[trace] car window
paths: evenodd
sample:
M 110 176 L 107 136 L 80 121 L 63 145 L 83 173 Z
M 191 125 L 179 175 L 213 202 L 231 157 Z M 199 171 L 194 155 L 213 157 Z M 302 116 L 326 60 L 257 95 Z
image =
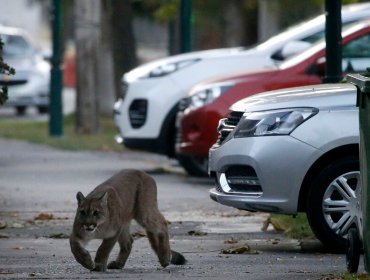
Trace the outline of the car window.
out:
M 17 35 L 10 35 L 0 34 L 1 38 L 4 43 L 3 52 L 4 56 L 9 57 L 18 57 L 27 56 L 31 54 L 32 52 L 32 48 L 28 42 L 26 41 L 24 37 Z
M 342 55 L 343 59 L 342 68 L 344 72 L 361 72 L 366 70 L 366 68 L 370 66 L 370 34 L 366 34 L 366 35 L 356 39 L 343 46 L 342 51 Z
M 321 31 L 306 37 L 300 40 L 310 43 L 314 44 L 325 37 L 325 30 L 323 30 Z M 347 21 L 349 22 L 342 23 L 342 28 L 343 28 L 350 25 L 351 24 L 352 24 L 356 21 Z
M 324 39 L 325 35 L 325 30 L 320 30 L 322 31 L 317 32 L 306 37 L 300 39 L 300 41 L 306 42 L 312 44 L 312 45 L 318 42 L 323 39 Z M 271 55 L 271 58 L 278 61 L 283 61 L 290 57 L 284 57 L 282 53 L 282 49 L 279 49 Z M 349 21 L 342 23 L 342 28 L 344 28 L 356 22 L 357 21 L 351 20 L 353 21 Z
M 343 57 L 346 58 L 355 58 L 366 57 L 370 57 L 370 34 L 368 34 L 364 36 L 350 42 L 346 45 L 343 48 Z

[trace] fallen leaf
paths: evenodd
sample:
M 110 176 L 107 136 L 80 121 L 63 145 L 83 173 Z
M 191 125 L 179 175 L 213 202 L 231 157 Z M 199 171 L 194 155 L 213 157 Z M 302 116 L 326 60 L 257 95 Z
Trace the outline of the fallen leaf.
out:
M 5 229 L 7 227 L 7 223 L 4 221 L 0 220 L 0 229 Z
M 255 250 L 252 250 L 246 243 L 245 245 L 237 247 L 233 247 L 228 249 L 222 249 L 221 252 L 223 254 L 257 254 L 259 253 Z
M 53 234 L 49 235 L 49 238 L 60 239 L 68 239 L 70 236 L 64 233 L 56 233 L 58 234 Z
M 200 231 L 192 230 L 187 232 L 189 233 L 188 234 L 192 236 L 204 236 L 208 234 L 208 233 Z
M 53 214 L 49 213 L 46 213 L 42 212 L 38 214 L 35 218 L 35 220 L 50 220 L 54 219 L 54 218 Z
M 139 231 L 132 233 L 132 237 L 135 239 L 142 238 L 142 237 L 146 237 L 148 235 L 144 232 L 142 231 Z
M 238 240 L 237 240 L 232 237 L 232 238 L 225 240 L 224 239 L 224 244 L 233 244 L 238 243 Z
M 24 228 L 24 225 L 19 223 L 14 223 L 9 227 L 14 228 Z
M 265 220 L 261 229 L 263 231 L 267 231 L 268 228 L 270 224 L 273 226 L 274 230 L 278 231 L 279 232 L 283 232 L 289 229 L 289 226 L 285 224 L 278 221 L 270 216 Z

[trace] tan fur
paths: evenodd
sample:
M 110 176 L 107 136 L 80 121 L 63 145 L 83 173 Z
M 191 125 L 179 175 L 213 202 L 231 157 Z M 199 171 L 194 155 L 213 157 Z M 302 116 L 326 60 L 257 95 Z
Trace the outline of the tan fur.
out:
M 133 239 L 130 233 L 130 225 L 133 218 L 146 230 L 151 246 L 157 255 L 160 263 L 165 268 L 170 262 L 174 264 L 183 264 L 187 261 L 181 254 L 170 249 L 167 225 L 166 221 L 158 209 L 157 200 L 157 190 L 155 181 L 148 175 L 143 172 L 135 170 L 123 170 L 98 186 L 89 194 L 85 198 L 81 192 L 77 193 L 78 206 L 72 232 L 70 239 L 70 244 L 72 252 L 78 262 L 83 266 L 88 269 L 96 271 L 105 271 L 106 268 L 113 269 L 119 269 L 123 268 L 131 251 Z M 84 247 L 91 239 L 101 239 L 103 240 L 96 254 L 94 262 L 89 253 Z M 120 244 L 120 250 L 116 260 L 111 262 L 107 265 L 107 261 L 110 253 L 116 242 Z

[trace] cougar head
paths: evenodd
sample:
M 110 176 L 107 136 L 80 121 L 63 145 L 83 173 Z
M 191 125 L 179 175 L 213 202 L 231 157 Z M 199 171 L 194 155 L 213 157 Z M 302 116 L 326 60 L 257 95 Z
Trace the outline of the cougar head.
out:
M 86 198 L 81 192 L 78 192 L 76 196 L 78 202 L 78 206 L 76 215 L 79 222 L 84 231 L 88 233 L 93 233 L 97 228 L 100 224 L 104 223 L 108 216 L 108 209 L 107 204 L 108 194 L 107 192 L 96 194 L 98 195 Z

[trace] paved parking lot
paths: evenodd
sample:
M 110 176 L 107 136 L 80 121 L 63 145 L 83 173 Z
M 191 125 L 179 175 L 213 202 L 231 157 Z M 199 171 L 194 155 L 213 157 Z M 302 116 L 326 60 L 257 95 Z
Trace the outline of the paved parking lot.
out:
M 141 153 L 67 152 L 27 143 L 0 139 L 0 220 L 6 223 L 5 228 L 0 229 L 0 279 L 111 279 L 115 278 L 136 279 L 189 279 L 193 278 L 214 279 L 321 279 L 325 276 L 346 272 L 344 255 L 327 254 L 316 240 L 307 240 L 303 242 L 288 239 L 271 228 L 266 232 L 261 232 L 261 225 L 268 215 L 243 212 L 217 204 L 209 199 L 208 190 L 212 185 L 211 180 L 188 177 L 175 162 L 159 156 Z M 70 251 L 68 239 L 76 206 L 75 195 L 78 190 L 87 194 L 92 188 L 118 171 L 123 168 L 138 168 L 146 171 L 154 177 L 158 185 L 158 197 L 160 208 L 170 223 L 171 247 L 183 253 L 188 260 L 187 265 L 161 268 L 145 237 L 138 238 L 135 242 L 132 253 L 124 270 L 97 273 L 86 270 L 75 261 Z M 247 251 L 242 254 L 225 254 L 223 250 L 238 247 Z M 88 246 L 93 255 L 99 243 L 94 241 Z M 134 224 L 131 232 L 136 233 L 142 229 Z M 363 272 L 362 263 L 359 272 Z

